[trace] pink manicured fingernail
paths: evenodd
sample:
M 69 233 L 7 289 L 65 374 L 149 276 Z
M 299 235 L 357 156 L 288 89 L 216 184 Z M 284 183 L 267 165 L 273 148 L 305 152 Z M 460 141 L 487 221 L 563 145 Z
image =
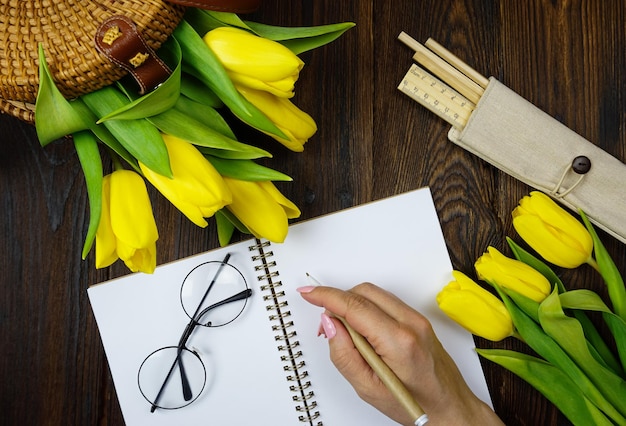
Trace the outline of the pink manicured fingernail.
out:
M 331 319 L 326 313 L 322 313 L 321 316 L 321 325 L 323 330 L 323 334 L 329 339 L 332 339 L 336 334 L 336 329 L 334 324 Z
M 301 286 L 303 287 L 298 287 L 296 290 L 300 293 L 308 293 L 312 291 L 313 291 L 314 288 L 315 290 L 315 286 Z
M 323 327 L 321 321 L 318 327 L 317 337 L 318 335 L 318 337 L 324 335 L 324 332 Z

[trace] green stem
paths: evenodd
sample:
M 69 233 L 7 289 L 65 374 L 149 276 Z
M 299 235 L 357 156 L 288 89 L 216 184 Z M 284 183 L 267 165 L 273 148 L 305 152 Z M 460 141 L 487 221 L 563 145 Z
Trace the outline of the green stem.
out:
M 593 268 L 596 272 L 601 273 L 600 268 L 598 264 L 594 258 L 592 257 L 590 257 L 586 262 L 587 264 Z
M 600 239 L 591 223 L 583 211 L 578 210 L 593 240 L 595 259 L 597 263 L 597 270 L 605 282 L 614 312 L 626 322 L 626 290 L 623 279 L 613 260 Z
M 115 171 L 122 170 L 124 169 L 123 165 L 120 160 L 120 159 L 115 153 L 111 152 L 109 153 L 113 163 L 113 168 Z

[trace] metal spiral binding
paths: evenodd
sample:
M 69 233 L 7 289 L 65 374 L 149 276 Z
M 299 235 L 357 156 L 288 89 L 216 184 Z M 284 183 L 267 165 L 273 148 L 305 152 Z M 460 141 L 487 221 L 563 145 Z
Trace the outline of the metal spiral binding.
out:
M 286 371 L 296 371 L 300 368 L 302 368 L 305 364 L 305 362 L 304 361 L 300 361 L 295 365 L 287 365 L 283 366 L 283 369 Z
M 300 382 L 307 377 L 308 377 L 308 371 L 304 371 L 304 372 L 297 374 L 291 375 L 289 375 L 285 378 L 289 381 L 293 381 Z
M 280 345 L 277 347 L 279 351 L 287 351 L 290 353 L 292 352 L 294 348 L 298 347 L 300 345 L 299 341 L 289 342 L 287 338 L 287 344 L 283 345 Z
M 294 353 L 286 355 L 281 355 L 281 361 L 285 361 L 283 362 L 289 361 L 293 361 L 297 359 L 303 355 L 301 351 L 299 351 Z
M 314 393 L 313 392 L 309 392 L 303 395 L 296 395 L 292 396 L 292 399 L 297 402 L 305 401 L 314 397 Z
M 314 412 L 316 413 L 310 414 L 310 413 L 306 416 L 300 416 L 298 417 L 299 421 L 304 423 L 308 422 L 313 425 L 313 421 L 320 417 L 320 415 L 319 411 Z M 317 423 L 318 426 L 323 425 L 322 421 Z
M 276 335 L 275 338 L 276 341 L 285 340 L 286 340 L 293 337 L 297 335 L 296 331 L 292 331 L 281 335 Z
M 274 261 L 270 262 L 267 262 L 267 264 L 256 265 L 255 267 L 255 271 L 257 271 L 265 269 L 265 267 L 274 267 L 276 266 L 276 262 Z M 273 252 L 268 252 L 272 254 L 265 256 L 265 258 L 270 256 L 273 255 Z M 260 257 L 258 256 L 253 256 L 253 261 L 255 257 Z
M 293 392 L 299 391 L 303 391 L 311 387 L 311 383 L 310 380 L 299 385 L 290 385 L 289 387 L 290 391 L 295 391 Z
M 288 302 L 284 301 L 281 301 L 270 305 L 268 305 L 266 306 L 266 310 L 273 310 L 278 311 L 281 310 L 279 309 L 288 305 Z M 274 298 L 270 300 L 275 300 L 275 298 Z
M 314 393 L 312 392 L 308 392 L 308 393 L 301 395 L 296 395 L 292 396 L 292 399 L 297 402 L 304 401 L 310 399 L 314 397 Z
M 262 285 L 260 287 L 261 290 L 264 291 L 270 290 L 282 286 L 282 282 L 280 281 L 274 281 L 274 282 Z
M 282 324 L 276 324 L 272 325 L 272 330 L 275 331 L 284 330 L 294 325 L 293 321 L 289 321 Z
M 318 404 L 314 401 L 313 401 L 310 406 L 309 408 L 315 408 L 317 405 Z M 299 407 L 296 407 L 296 410 L 300 412 L 305 411 L 309 411 L 307 410 L 303 410 L 301 406 L 297 406 Z
M 303 414 L 298 416 L 299 421 L 314 426 L 323 426 L 323 422 L 319 420 L 321 414 L 316 409 L 318 404 L 314 399 L 314 392 L 310 390 L 311 384 L 309 380 L 305 381 L 309 374 L 303 369 L 306 365 L 304 360 L 300 359 L 303 355 L 302 351 L 295 350 L 300 344 L 298 340 L 293 339 L 298 335 L 294 329 L 294 322 L 287 319 L 292 315 L 290 311 L 286 309 L 288 302 L 284 300 L 285 292 L 276 289 L 282 286 L 282 282 L 278 278 L 279 272 L 274 268 L 278 268 L 275 260 L 267 260 L 274 255 L 273 251 L 265 249 L 272 244 L 268 241 L 261 241 L 257 239 L 255 244 L 249 247 L 249 251 L 255 251 L 259 254 L 252 255 L 252 262 L 260 262 L 255 265 L 255 271 L 260 272 L 256 279 L 260 282 L 264 282 L 260 286 L 261 291 L 265 292 L 262 298 L 268 303 L 265 310 L 274 312 L 268 317 L 272 323 L 272 330 L 277 332 L 275 340 L 282 343 L 276 348 L 281 352 L 280 360 L 285 363 L 283 370 L 290 373 L 284 378 L 291 383 L 289 387 L 290 391 L 294 392 L 293 401 L 297 403 L 295 410 Z
M 263 298 L 264 301 L 272 300 L 274 297 L 274 295 L 272 294 L 267 294 L 269 295 L 264 295 Z M 283 297 L 285 296 L 285 292 L 283 291 L 278 291 L 280 292 L 276 292 L 275 296 L 278 297 Z
M 291 312 L 289 311 L 284 311 L 274 315 L 270 315 L 269 318 L 271 321 L 278 320 L 289 317 L 291 314 Z

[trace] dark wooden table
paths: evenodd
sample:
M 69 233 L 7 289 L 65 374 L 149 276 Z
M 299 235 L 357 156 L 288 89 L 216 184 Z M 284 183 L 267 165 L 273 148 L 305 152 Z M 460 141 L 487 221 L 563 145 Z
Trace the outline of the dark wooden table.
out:
M 267 0 L 250 19 L 280 25 L 312 25 L 351 20 L 358 25 L 337 42 L 302 56 L 307 63 L 297 86 L 296 103 L 314 117 L 320 128 L 302 154 L 295 154 L 270 143 L 275 156 L 271 164 L 294 177 L 294 181 L 279 188 L 302 208 L 302 220 L 427 185 L 431 187 L 454 267 L 471 274 L 475 259 L 490 245 L 505 250 L 505 235 L 514 236 L 510 212 L 529 188 L 447 141 L 447 124 L 395 89 L 411 63 L 412 52 L 395 38 L 403 30 L 422 43 L 431 36 L 484 75 L 495 77 L 551 115 L 624 162 L 626 158 L 626 6 L 622 0 L 543 0 L 303 1 Z M 85 261 L 79 258 L 88 222 L 88 204 L 82 172 L 70 141 L 65 139 L 41 149 L 32 126 L 7 116 L 0 116 L 0 228 L 2 243 L 0 254 L 0 424 L 9 425 L 121 425 L 123 421 L 96 325 L 85 293 L 88 286 L 129 272 L 120 262 L 104 270 L 95 270 L 93 251 Z M 518 378 L 498 367 L 487 363 L 483 365 L 497 414 L 509 425 L 568 424 L 549 402 Z M 151 194 L 160 232 L 158 263 L 164 263 L 218 246 L 214 222 L 205 230 L 193 225 L 153 190 Z M 588 267 L 576 272 L 559 271 L 572 286 L 585 286 L 602 291 L 602 284 Z M 602 238 L 624 274 L 626 270 L 626 246 L 600 232 Z M 521 349 L 515 341 L 508 341 L 494 346 Z M 241 138 L 265 138 L 244 130 Z M 477 346 L 490 347 L 490 343 L 477 339 Z

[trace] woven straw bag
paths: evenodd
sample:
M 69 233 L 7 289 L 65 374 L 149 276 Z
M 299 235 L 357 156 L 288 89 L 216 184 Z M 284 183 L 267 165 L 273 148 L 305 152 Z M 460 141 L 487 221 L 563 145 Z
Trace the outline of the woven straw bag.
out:
M 0 111 L 28 122 L 34 122 L 34 109 L 38 88 L 38 44 L 42 44 L 55 82 L 66 98 L 72 98 L 112 84 L 127 73 L 96 50 L 94 38 L 100 24 L 112 16 L 121 15 L 133 21 L 148 46 L 155 51 L 168 38 L 182 19 L 186 6 L 195 6 L 224 11 L 247 12 L 258 6 L 259 0 L 166 1 L 162 0 L 0 0 Z

